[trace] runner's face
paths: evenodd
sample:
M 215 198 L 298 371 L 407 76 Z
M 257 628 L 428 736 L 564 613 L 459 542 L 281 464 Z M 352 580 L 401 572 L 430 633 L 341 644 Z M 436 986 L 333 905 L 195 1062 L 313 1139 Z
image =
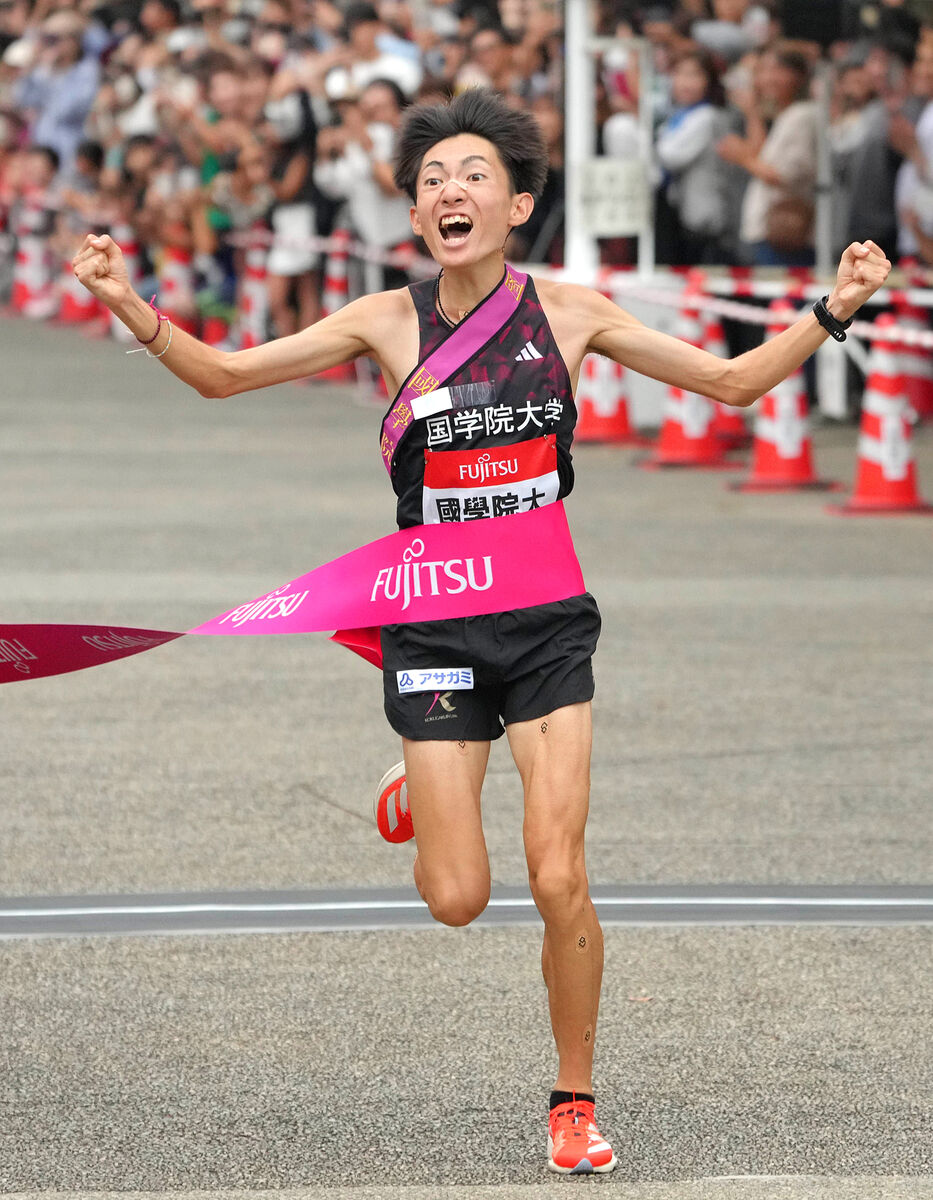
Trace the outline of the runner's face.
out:
M 410 211 L 414 233 L 423 237 L 431 254 L 440 265 L 446 267 L 467 266 L 501 250 L 511 228 L 528 220 L 534 201 L 528 193 L 513 195 L 508 173 L 495 147 L 486 139 L 470 134 L 462 134 L 438 143 L 425 154 L 417 182 L 416 203 Z

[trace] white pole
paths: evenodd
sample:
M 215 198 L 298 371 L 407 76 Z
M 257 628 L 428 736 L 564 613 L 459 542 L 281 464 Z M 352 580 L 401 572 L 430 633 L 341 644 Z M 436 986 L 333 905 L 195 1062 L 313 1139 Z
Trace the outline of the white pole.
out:
M 834 264 L 833 244 L 832 171 L 832 160 L 829 130 L 831 116 L 830 107 L 831 75 L 832 69 L 829 64 L 821 62 L 817 70 L 815 84 L 817 115 L 817 163 L 815 229 L 815 262 L 817 274 L 824 278 L 830 275 Z
M 654 139 L 654 122 L 653 103 L 655 66 L 652 45 L 645 39 L 638 39 L 639 78 L 638 117 L 642 144 L 641 149 L 647 179 L 646 183 L 648 200 L 646 224 L 638 236 L 638 273 L 643 278 L 652 278 L 655 270 L 655 238 Z
M 830 111 L 830 94 L 832 83 L 832 69 L 829 63 L 820 63 L 816 76 L 817 132 L 817 170 L 815 227 L 816 273 L 821 282 L 827 282 L 832 277 L 834 265 L 832 190 L 832 161 L 829 137 Z M 842 345 L 830 338 L 817 352 L 816 369 L 817 397 L 820 410 L 828 416 L 841 419 L 847 416 L 847 356 Z
M 588 48 L 590 29 L 589 0 L 565 0 L 565 266 L 568 274 L 579 282 L 593 284 L 599 263 L 597 241 L 586 229 L 583 217 L 582 189 L 585 163 L 594 156 L 595 148 L 595 66 Z

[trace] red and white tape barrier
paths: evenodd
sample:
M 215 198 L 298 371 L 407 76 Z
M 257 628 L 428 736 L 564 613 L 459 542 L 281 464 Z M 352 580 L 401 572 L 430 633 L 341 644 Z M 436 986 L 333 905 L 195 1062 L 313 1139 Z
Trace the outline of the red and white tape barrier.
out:
M 689 273 L 694 282 L 701 277 L 705 311 L 746 324 L 766 326 L 774 322 L 764 307 L 741 303 L 741 298 L 768 299 L 798 298 L 803 302 L 822 296 L 827 286 L 813 281 L 811 272 L 794 270 L 773 279 L 754 276 L 749 268 L 714 268 L 707 272 L 696 268 Z M 415 278 L 426 278 L 437 272 L 436 262 L 415 252 L 410 245 L 389 249 L 349 239 L 343 231 L 334 236 L 275 240 L 282 248 L 307 249 L 326 255 L 346 255 L 359 261 L 400 268 Z M 589 283 L 619 300 L 625 297 L 650 304 L 680 309 L 683 303 L 684 272 L 662 270 L 648 280 L 631 270 L 602 269 Z M 933 287 L 882 288 L 871 299 L 878 306 L 907 304 L 916 309 L 933 309 Z M 914 322 L 883 330 L 884 341 L 933 351 L 933 331 L 916 328 Z M 255 253 L 260 247 L 271 248 L 273 236 L 270 230 L 252 230 L 230 236 L 232 244 L 247 246 Z M 531 275 L 562 281 L 581 282 L 564 269 L 528 264 Z M 871 343 L 880 336 L 873 322 L 854 321 L 850 333 Z M 911 270 L 912 281 L 933 282 L 933 271 Z

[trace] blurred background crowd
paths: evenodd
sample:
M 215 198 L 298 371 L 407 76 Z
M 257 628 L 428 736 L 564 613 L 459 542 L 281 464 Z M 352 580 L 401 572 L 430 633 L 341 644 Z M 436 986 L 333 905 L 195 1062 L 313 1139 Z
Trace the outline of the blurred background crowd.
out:
M 261 320 L 267 336 L 287 334 L 320 315 L 325 262 L 319 240 L 344 229 L 374 252 L 357 266 L 356 290 L 398 285 L 406 276 L 383 252 L 412 248 L 408 199 L 393 187 L 391 161 L 402 112 L 411 102 L 438 101 L 473 85 L 489 86 L 537 116 L 551 156 L 546 188 L 530 222 L 511 236 L 512 260 L 560 264 L 563 251 L 563 36 L 561 7 L 552 0 L 101 0 L 0 0 L 0 299 L 16 300 L 16 259 L 27 282 L 16 307 L 51 316 L 62 302 L 63 267 L 88 231 L 108 231 L 126 248 L 139 283 L 172 291 L 173 310 L 198 324 L 249 306 L 249 275 L 260 271 L 266 303 Z M 600 34 L 647 38 L 655 64 L 649 84 L 639 79 L 638 56 L 622 44 L 599 59 L 595 125 L 600 154 L 628 157 L 646 152 L 636 115 L 640 99 L 652 109 L 657 260 L 662 264 L 811 265 L 819 110 L 814 81 L 828 87 L 836 249 L 855 239 L 873 238 L 890 254 L 933 263 L 933 13 L 927 0 L 840 0 L 837 39 L 826 45 L 796 39 L 787 0 L 599 0 L 595 11 Z M 601 244 L 605 264 L 632 263 L 633 242 L 614 238 Z M 42 270 L 59 280 L 57 288 L 41 285 Z

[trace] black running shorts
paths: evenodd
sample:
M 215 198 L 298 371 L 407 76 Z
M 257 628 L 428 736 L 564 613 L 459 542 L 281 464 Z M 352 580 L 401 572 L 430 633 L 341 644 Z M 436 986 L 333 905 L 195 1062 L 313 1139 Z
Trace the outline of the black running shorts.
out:
M 390 725 L 399 735 L 414 740 L 493 740 L 501 736 L 506 725 L 542 717 L 560 707 L 591 700 L 594 692 L 592 661 L 602 622 L 594 597 L 587 593 L 567 600 L 497 614 L 381 627 L 385 709 Z

